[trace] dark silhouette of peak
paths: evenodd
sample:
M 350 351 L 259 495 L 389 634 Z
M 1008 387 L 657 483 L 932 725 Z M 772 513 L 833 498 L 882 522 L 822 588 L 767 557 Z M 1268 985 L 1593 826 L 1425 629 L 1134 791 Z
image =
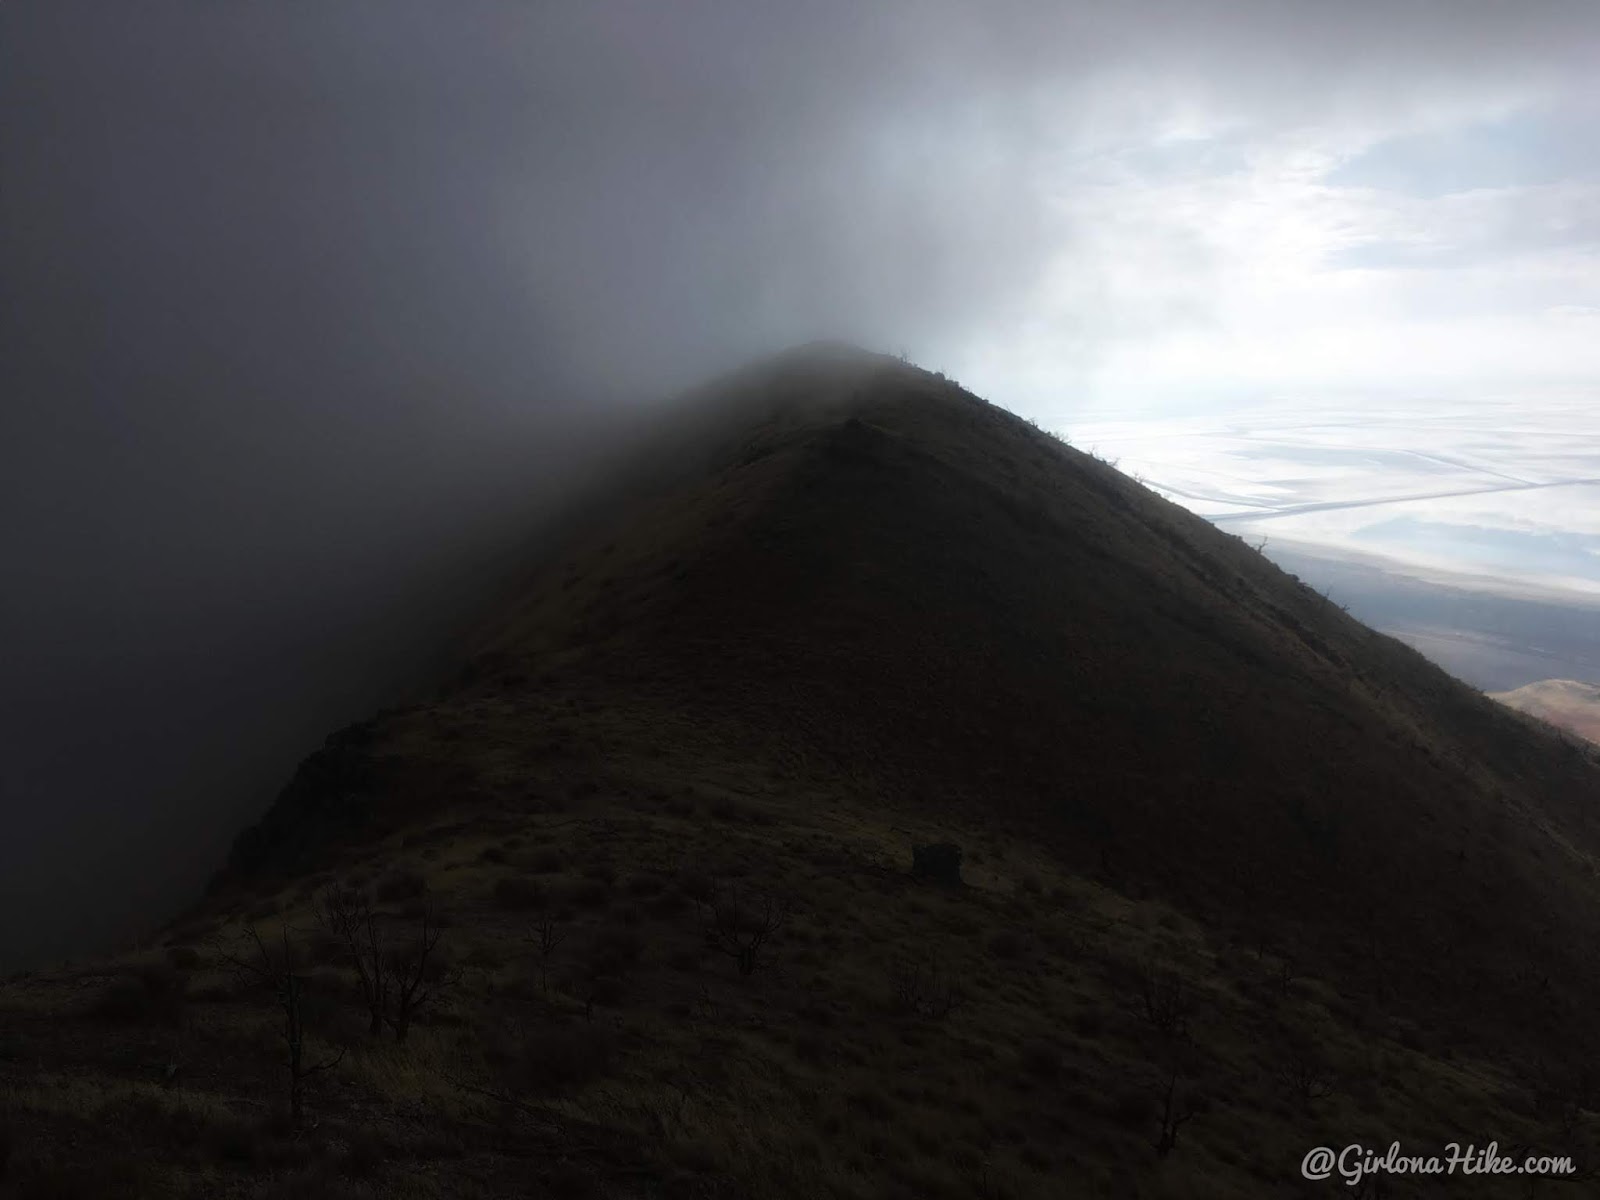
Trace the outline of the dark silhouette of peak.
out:
M 1013 415 L 896 358 L 823 342 L 755 363 L 700 390 L 667 423 L 664 479 L 550 563 L 485 640 L 467 680 L 437 711 L 483 713 L 485 737 L 545 721 L 552 699 L 611 712 L 625 741 L 675 755 L 673 731 L 647 718 L 664 707 L 723 728 L 740 753 L 820 781 L 841 772 L 857 782 L 857 802 L 930 820 L 957 819 L 1023 835 L 1078 871 L 1246 923 L 1268 914 L 1334 946 L 1377 922 L 1397 945 L 1439 947 L 1471 934 L 1470 1002 L 1521 986 L 1491 962 L 1536 948 L 1570 980 L 1575 1005 L 1588 978 L 1582 947 L 1600 776 L 1591 759 L 1539 736 L 1393 639 L 1376 634 L 1230 536 Z M 1452 965 L 1427 961 L 1397 968 L 1396 985 L 1436 990 Z
M 299 920 L 336 884 L 402 923 L 447 907 L 449 923 L 421 927 L 481 973 L 460 975 L 449 1013 L 404 1009 L 455 1092 L 390 1095 L 396 1076 L 363 1069 L 366 1104 L 419 1106 L 495 1162 L 583 1132 L 577 1168 L 601 1194 L 637 1176 L 717 1195 L 968 1194 L 1058 1195 L 1064 1171 L 1098 1172 L 1114 1195 L 1206 1177 L 1220 1194 L 1262 1194 L 1262 1179 L 1286 1180 L 1322 1130 L 1467 1141 L 1577 1152 L 1587 1076 L 1560 1064 L 1592 1044 L 1600 773 L 1594 752 L 1532 725 L 1360 623 L 1243 544 L 1029 423 L 899 359 L 826 342 L 756 362 L 671 404 L 632 465 L 535 555 L 523 584 L 485 624 L 470 662 L 436 697 L 338 733 L 306 762 L 171 940 L 238 937 L 248 921 Z M 508 1144 L 473 1131 L 477 1104 L 513 1122 Z M 374 1029 L 384 1003 L 362 983 Z

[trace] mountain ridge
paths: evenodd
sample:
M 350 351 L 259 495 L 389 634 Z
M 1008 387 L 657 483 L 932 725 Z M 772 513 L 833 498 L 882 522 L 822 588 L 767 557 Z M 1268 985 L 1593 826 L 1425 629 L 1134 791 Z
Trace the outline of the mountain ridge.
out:
M 1433 898 L 1429 942 L 1447 941 L 1446 916 L 1493 882 L 1512 900 L 1550 888 L 1524 868 L 1506 866 L 1505 837 L 1544 841 L 1564 857 L 1568 884 L 1588 879 L 1600 830 L 1592 805 L 1563 803 L 1563 790 L 1533 779 L 1537 800 L 1498 797 L 1519 768 L 1518 731 L 1496 708 L 1398 643 L 1372 632 L 1203 521 L 936 377 L 890 360 L 828 348 L 819 361 L 808 349 L 753 368 L 774 414 L 744 423 L 709 471 L 714 483 L 660 500 L 642 528 L 618 532 L 575 589 L 537 587 L 520 623 L 486 642 L 487 661 L 518 672 L 548 659 L 563 687 L 582 691 L 581 670 L 599 669 L 610 687 L 705 686 L 699 664 L 714 659 L 716 690 L 739 696 L 720 719 L 815 732 L 799 752 L 875 761 L 887 790 L 980 800 L 985 812 L 1053 809 L 1054 824 L 1093 832 L 1094 853 L 1075 860 L 1182 882 L 1184 899 L 1230 884 L 1184 862 L 1190 852 L 1227 853 L 1230 845 L 1211 833 L 1230 785 L 1251 790 L 1253 806 L 1226 815 L 1234 851 L 1250 846 L 1248 822 L 1270 823 L 1253 872 L 1261 894 L 1239 893 L 1233 905 L 1285 904 L 1296 921 L 1359 887 L 1338 887 L 1343 873 L 1380 871 L 1401 894 L 1423 887 L 1423 862 L 1390 849 L 1415 834 L 1406 822 L 1443 820 L 1442 782 L 1479 804 L 1449 850 L 1433 846 Z M 961 718 L 941 726 L 931 704 L 954 690 L 978 707 L 1002 713 L 1024 694 L 1036 728 L 1003 719 L 979 733 Z M 1315 734 L 1308 746 L 1255 734 L 1254 726 L 1282 729 L 1286 701 Z M 1504 832 L 1530 802 L 1544 820 L 1556 809 L 1572 830 Z M 682 545 L 695 553 L 663 601 L 651 588 Z M 1351 661 L 1366 656 L 1365 669 L 1407 678 L 1405 689 L 1370 690 Z M 1169 670 L 1148 652 L 1160 642 L 1183 646 L 1180 667 Z M 1005 485 L 1031 467 L 1046 487 L 1023 495 Z M 737 396 L 753 387 L 747 371 L 723 384 Z M 1593 766 L 1563 757 L 1592 790 Z M 1340 865 L 1349 841 L 1362 845 L 1361 863 Z M 883 734 L 872 717 L 888 711 L 900 722 Z M 1527 934 L 1507 927 L 1497 936 L 1514 946 Z M 1472 882 L 1451 863 L 1472 856 Z M 1084 798 L 1096 786 L 1116 800 Z M 946 607 L 930 617 L 930 595 Z
M 152 1018 L 134 1026 L 153 1047 L 177 1037 L 196 1077 L 172 1098 L 137 1101 L 165 1114 L 180 1101 L 230 1130 L 215 1097 L 243 1070 L 269 1095 L 273 1053 L 239 1032 L 266 1001 L 229 985 L 227 966 L 253 928 L 305 943 L 319 1038 L 351 1056 L 310 1103 L 329 1115 L 311 1165 L 332 1195 L 400 1185 L 420 1195 L 1056 1196 L 1069 1178 L 1084 1196 L 1292 1195 L 1301 1154 L 1328 1130 L 1371 1141 L 1473 1139 L 1587 1153 L 1594 1139 L 1595 962 L 1600 756 L 1535 727 L 1365 626 L 1234 538 L 954 383 L 894 359 L 830 343 L 750 364 L 670 405 L 610 495 L 543 538 L 523 580 L 486 621 L 467 666 L 435 695 L 340 731 L 307 760 L 158 955 L 13 984 L 0 1006 L 38 1047 L 45 1014 L 69 1013 L 78 1062 L 111 1063 L 128 1028 L 79 996 L 170 962 L 182 1037 Z M 362 1036 L 356 975 L 316 916 L 339 888 L 366 895 L 393 952 L 437 909 L 449 986 L 404 1046 Z M 38 1073 L 0 1060 L 0 1080 L 36 1098 L 15 1117 L 48 1147 L 80 1130 Z M 185 1169 L 213 1195 L 260 1195 L 251 1172 L 186 1150 Z M 958 845 L 963 885 L 943 888 L 910 872 L 915 847 Z M 126 1098 L 100 1124 L 145 1147 Z M 280 1152 L 276 1134 L 249 1129 L 252 1170 Z M 451 1155 L 415 1148 L 423 1127 L 449 1130 Z M 133 1087 L 125 1067 L 99 1066 L 108 1095 Z M 351 1166 L 363 1138 L 382 1146 L 368 1177 Z

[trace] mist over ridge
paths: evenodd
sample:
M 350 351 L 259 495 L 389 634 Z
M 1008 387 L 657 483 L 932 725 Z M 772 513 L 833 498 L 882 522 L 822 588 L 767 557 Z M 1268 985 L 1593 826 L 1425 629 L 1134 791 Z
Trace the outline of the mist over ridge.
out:
M 1546 228 L 1557 252 L 1582 235 L 1584 161 L 1552 114 L 1581 114 L 1591 7 L 1408 4 L 992 5 L 826 3 L 773 12 L 724 3 L 579 5 L 363 3 L 291 8 L 30 1 L 0 12 L 0 541 L 8 574 L 0 603 L 0 803 L 9 825 L 0 853 L 0 961 L 100 947 L 190 892 L 240 822 L 272 796 L 308 743 L 414 681 L 474 602 L 475 588 L 572 489 L 591 486 L 642 410 L 719 369 L 792 344 L 838 335 L 948 372 L 999 403 L 1060 428 L 1084 395 L 1104 401 L 1270 388 L 1331 370 L 1313 335 L 1349 315 L 1319 308 L 1327 293 L 1261 264 L 1350 259 L 1430 320 L 1421 346 L 1439 346 L 1436 259 L 1467 253 L 1480 265 L 1542 250 L 1517 231 Z M 1512 116 L 1552 135 L 1515 163 L 1473 144 L 1452 171 L 1500 197 L 1447 205 L 1466 246 L 1420 243 L 1405 216 L 1435 181 L 1408 179 L 1383 146 Z M 1542 314 L 1531 350 L 1582 374 L 1587 282 L 1529 270 L 1517 302 Z M 1305 311 L 1304 367 L 1261 356 L 1262 345 L 1298 343 L 1260 313 Z M 1338 169 L 1379 209 L 1348 209 L 1355 192 L 1323 190 Z M 1261 201 L 1312 223 L 1253 226 Z M 1364 371 L 1395 369 L 1368 329 Z M 1325 245 L 1310 235 L 1359 226 L 1360 245 Z M 1493 278 L 1448 299 L 1497 293 Z

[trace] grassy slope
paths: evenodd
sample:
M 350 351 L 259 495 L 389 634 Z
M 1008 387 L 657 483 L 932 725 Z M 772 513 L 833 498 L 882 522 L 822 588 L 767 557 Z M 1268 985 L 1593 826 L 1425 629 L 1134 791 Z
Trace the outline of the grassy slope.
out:
M 1596 765 L 1355 622 L 1229 537 L 953 386 L 890 361 L 840 352 L 767 363 L 707 389 L 629 494 L 531 577 L 460 680 L 432 703 L 382 715 L 314 756 L 205 903 L 172 936 L 180 968 L 161 970 L 156 954 L 14 981 L 4 990 L 0 1073 L 21 1187 L 60 1186 L 132 1194 L 570 1195 L 1299 1195 L 1298 1159 L 1313 1143 L 1519 1142 L 1579 1155 L 1591 1137 L 1580 1069 L 1592 1043 Z M 423 882 L 453 919 L 445 944 L 466 975 L 405 1048 L 365 1042 L 348 975 L 311 937 L 318 1037 L 353 1047 L 311 1094 L 318 1128 L 292 1139 L 260 1119 L 275 1097 L 270 1003 L 219 971 L 217 946 L 237 945 L 245 922 L 313 929 L 309 899 L 334 878 L 375 886 L 399 926 Z M 796 913 L 773 940 L 773 966 L 747 979 L 704 942 L 704 899 L 717 887 L 791 897 Z M 907 877 L 911 845 L 937 839 L 967 848 L 967 887 L 951 892 Z M 1209 1101 L 1165 1158 L 1153 1153 L 1167 1080 Z M 908 1012 L 895 983 L 934 966 L 962 1000 L 944 1015 Z M 1155 1027 L 1142 993 L 1177 975 L 1193 1010 L 1186 1039 Z M 548 918 L 565 937 L 543 970 L 529 931 Z M 1497 1195 L 1459 1177 L 1434 1191 Z M 177 1061 L 177 1085 L 160 1088 L 158 1064 Z M 105 1149 L 91 1168 L 73 1148 Z

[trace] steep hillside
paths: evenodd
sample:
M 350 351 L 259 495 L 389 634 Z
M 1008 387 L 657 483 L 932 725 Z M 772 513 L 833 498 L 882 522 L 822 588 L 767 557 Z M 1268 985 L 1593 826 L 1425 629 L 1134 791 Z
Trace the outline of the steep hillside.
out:
M 1569 680 L 1543 680 L 1506 692 L 1492 694 L 1492 698 L 1516 710 L 1537 718 L 1592 742 L 1600 743 L 1600 688 L 1582 682 Z
M 75 1179 L 67 1148 L 95 1127 L 148 1194 L 265 1195 L 312 1185 L 338 1195 L 1180 1196 L 1313 1195 L 1298 1166 L 1312 1145 L 1356 1142 L 1432 1154 L 1454 1140 L 1586 1157 L 1593 1136 L 1599 774 L 1595 756 L 1529 724 L 1357 622 L 1234 539 L 945 379 L 845 347 L 813 347 L 739 372 L 682 401 L 616 493 L 587 510 L 485 630 L 478 653 L 438 698 L 341 731 L 308 760 L 160 953 L 12 982 L 3 1001 L 14 1055 L 0 1059 L 23 1180 Z M 438 989 L 403 1042 L 367 1035 L 357 967 L 315 912 L 333 884 L 365 889 L 388 947 L 404 957 L 429 920 L 438 951 L 416 974 Z M 309 1077 L 301 1134 L 254 1117 L 275 1102 L 271 998 L 228 969 L 255 926 L 273 954 L 303 953 L 309 1044 L 337 1066 Z M 960 887 L 912 874 L 914 846 L 960 846 Z M 1521 1179 L 1458 1184 L 1462 1194 L 1528 1194 Z M 167 1168 L 137 1167 L 152 1139 L 171 1150 Z M 150 1063 L 182 1064 L 165 1090 Z

